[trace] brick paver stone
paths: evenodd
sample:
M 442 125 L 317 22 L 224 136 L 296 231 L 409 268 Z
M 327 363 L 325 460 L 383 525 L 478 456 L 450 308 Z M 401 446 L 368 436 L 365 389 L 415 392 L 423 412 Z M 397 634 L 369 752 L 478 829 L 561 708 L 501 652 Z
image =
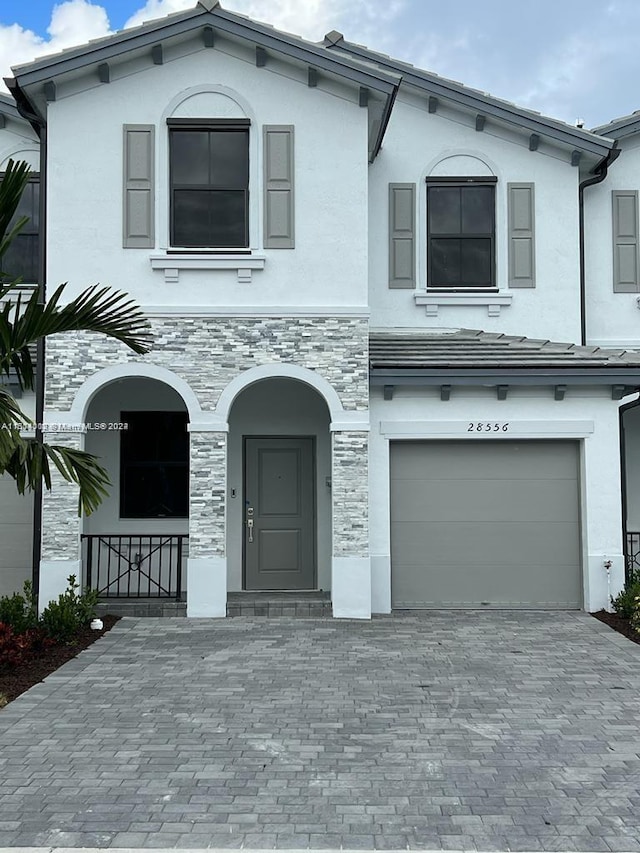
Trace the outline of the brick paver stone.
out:
M 219 620 L 125 619 L 90 648 L 0 712 L 0 846 L 160 848 L 307 848 L 562 851 L 640 851 L 640 649 L 587 615 L 575 613 L 457 611 L 375 617 L 371 622 L 249 618 Z

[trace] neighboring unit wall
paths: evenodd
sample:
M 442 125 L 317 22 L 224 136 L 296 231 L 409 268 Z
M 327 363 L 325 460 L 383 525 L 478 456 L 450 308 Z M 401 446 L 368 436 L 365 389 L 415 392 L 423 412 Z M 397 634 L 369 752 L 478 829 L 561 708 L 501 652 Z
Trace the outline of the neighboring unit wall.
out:
M 623 433 L 625 440 L 626 509 L 625 527 L 627 531 L 640 534 L 640 406 L 635 406 L 622 413 L 623 427 Z
M 479 132 L 454 120 L 427 111 L 426 97 L 412 102 L 406 94 L 397 100 L 381 155 L 371 167 L 369 205 L 370 230 L 369 259 L 371 322 L 373 328 L 403 327 L 419 329 L 439 327 L 477 329 L 563 341 L 580 341 L 579 245 L 578 240 L 578 169 L 559 156 L 529 151 L 521 141 L 511 141 L 488 131 Z M 439 306 L 426 306 L 415 295 L 425 296 L 427 269 L 426 177 L 431 176 L 464 177 L 497 177 L 496 192 L 495 256 L 497 295 L 472 292 L 479 305 L 460 304 L 468 294 L 438 293 Z M 389 288 L 389 183 L 416 184 L 415 229 L 416 290 Z M 535 287 L 509 287 L 509 257 L 508 184 L 534 184 Z
M 25 580 L 32 580 L 32 544 L 33 498 L 31 494 L 22 496 L 18 494 L 15 481 L 6 474 L 0 477 L 0 596 L 21 591 Z
M 585 268 L 587 307 L 587 344 L 640 348 L 640 244 L 638 199 L 640 188 L 640 136 L 636 135 L 620 141 L 621 154 L 611 165 L 604 181 L 586 189 L 584 195 L 585 223 Z M 614 235 L 613 206 L 615 195 L 621 192 L 627 193 L 625 221 L 620 224 L 624 233 Z M 623 244 L 624 268 L 618 276 L 625 280 L 622 284 L 614 282 L 614 246 Z
M 0 596 L 22 590 L 23 582 L 32 577 L 32 545 L 33 499 L 31 493 L 24 496 L 18 495 L 15 482 L 5 474 L 0 479 Z M 27 161 L 34 172 L 39 171 L 39 144 L 34 131 L 26 121 L 15 117 L 13 109 L 5 115 L 0 99 L 0 113 L 4 118 L 4 126 L 0 128 L 0 172 L 5 171 L 8 159 Z M 34 395 L 28 394 L 18 400 L 20 405 L 29 416 L 34 416 Z
M 17 591 L 21 591 L 25 580 L 32 580 L 32 566 L 33 494 L 28 492 L 24 495 L 19 495 L 15 481 L 6 474 L 0 477 L 0 596 L 10 594 Z M 33 394 L 28 393 L 18 399 L 22 409 L 30 418 L 34 417 L 35 399 Z

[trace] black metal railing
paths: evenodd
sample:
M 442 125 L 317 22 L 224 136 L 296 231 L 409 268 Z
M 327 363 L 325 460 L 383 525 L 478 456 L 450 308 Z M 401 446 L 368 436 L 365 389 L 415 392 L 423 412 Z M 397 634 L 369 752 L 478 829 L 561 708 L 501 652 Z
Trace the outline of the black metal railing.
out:
M 640 571 L 640 532 L 634 531 L 626 531 L 625 552 L 625 561 L 626 579 L 628 583 L 634 574 Z
M 97 589 L 101 598 L 160 598 L 180 600 L 182 592 L 183 563 L 188 546 L 188 535 L 137 534 L 133 535 L 107 534 L 82 535 L 85 589 Z

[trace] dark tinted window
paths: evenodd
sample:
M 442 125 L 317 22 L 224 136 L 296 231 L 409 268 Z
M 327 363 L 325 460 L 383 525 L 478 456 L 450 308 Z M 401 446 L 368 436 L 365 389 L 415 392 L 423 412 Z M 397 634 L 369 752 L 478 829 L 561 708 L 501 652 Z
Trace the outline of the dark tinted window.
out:
M 248 129 L 174 129 L 170 131 L 171 202 L 172 245 L 186 247 L 239 248 L 248 246 L 248 198 L 249 164 L 248 154 L 249 136 Z
M 24 191 L 11 226 L 22 216 L 30 217 L 28 221 L 19 233 L 13 240 L 0 265 L 5 276 L 5 280 L 13 280 L 19 278 L 25 283 L 38 283 L 39 252 L 39 178 L 32 176 Z
M 441 288 L 494 287 L 494 214 L 495 200 L 494 187 L 480 184 L 466 184 L 464 185 L 429 186 L 427 191 L 428 219 L 428 286 Z
M 121 443 L 120 516 L 127 518 L 170 517 L 187 517 L 189 497 L 189 439 L 187 429 L 187 414 L 182 412 L 121 412 L 121 422 L 128 424 L 128 428 L 120 433 Z

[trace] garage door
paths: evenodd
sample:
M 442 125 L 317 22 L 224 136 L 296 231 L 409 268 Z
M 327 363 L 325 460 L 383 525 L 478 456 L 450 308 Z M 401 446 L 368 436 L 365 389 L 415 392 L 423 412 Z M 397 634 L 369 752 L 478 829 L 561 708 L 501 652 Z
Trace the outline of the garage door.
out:
M 396 442 L 391 444 L 391 521 L 392 601 L 395 608 L 468 607 L 581 608 L 581 584 L 578 470 L 578 444 L 573 442 L 468 441 L 454 442 Z

